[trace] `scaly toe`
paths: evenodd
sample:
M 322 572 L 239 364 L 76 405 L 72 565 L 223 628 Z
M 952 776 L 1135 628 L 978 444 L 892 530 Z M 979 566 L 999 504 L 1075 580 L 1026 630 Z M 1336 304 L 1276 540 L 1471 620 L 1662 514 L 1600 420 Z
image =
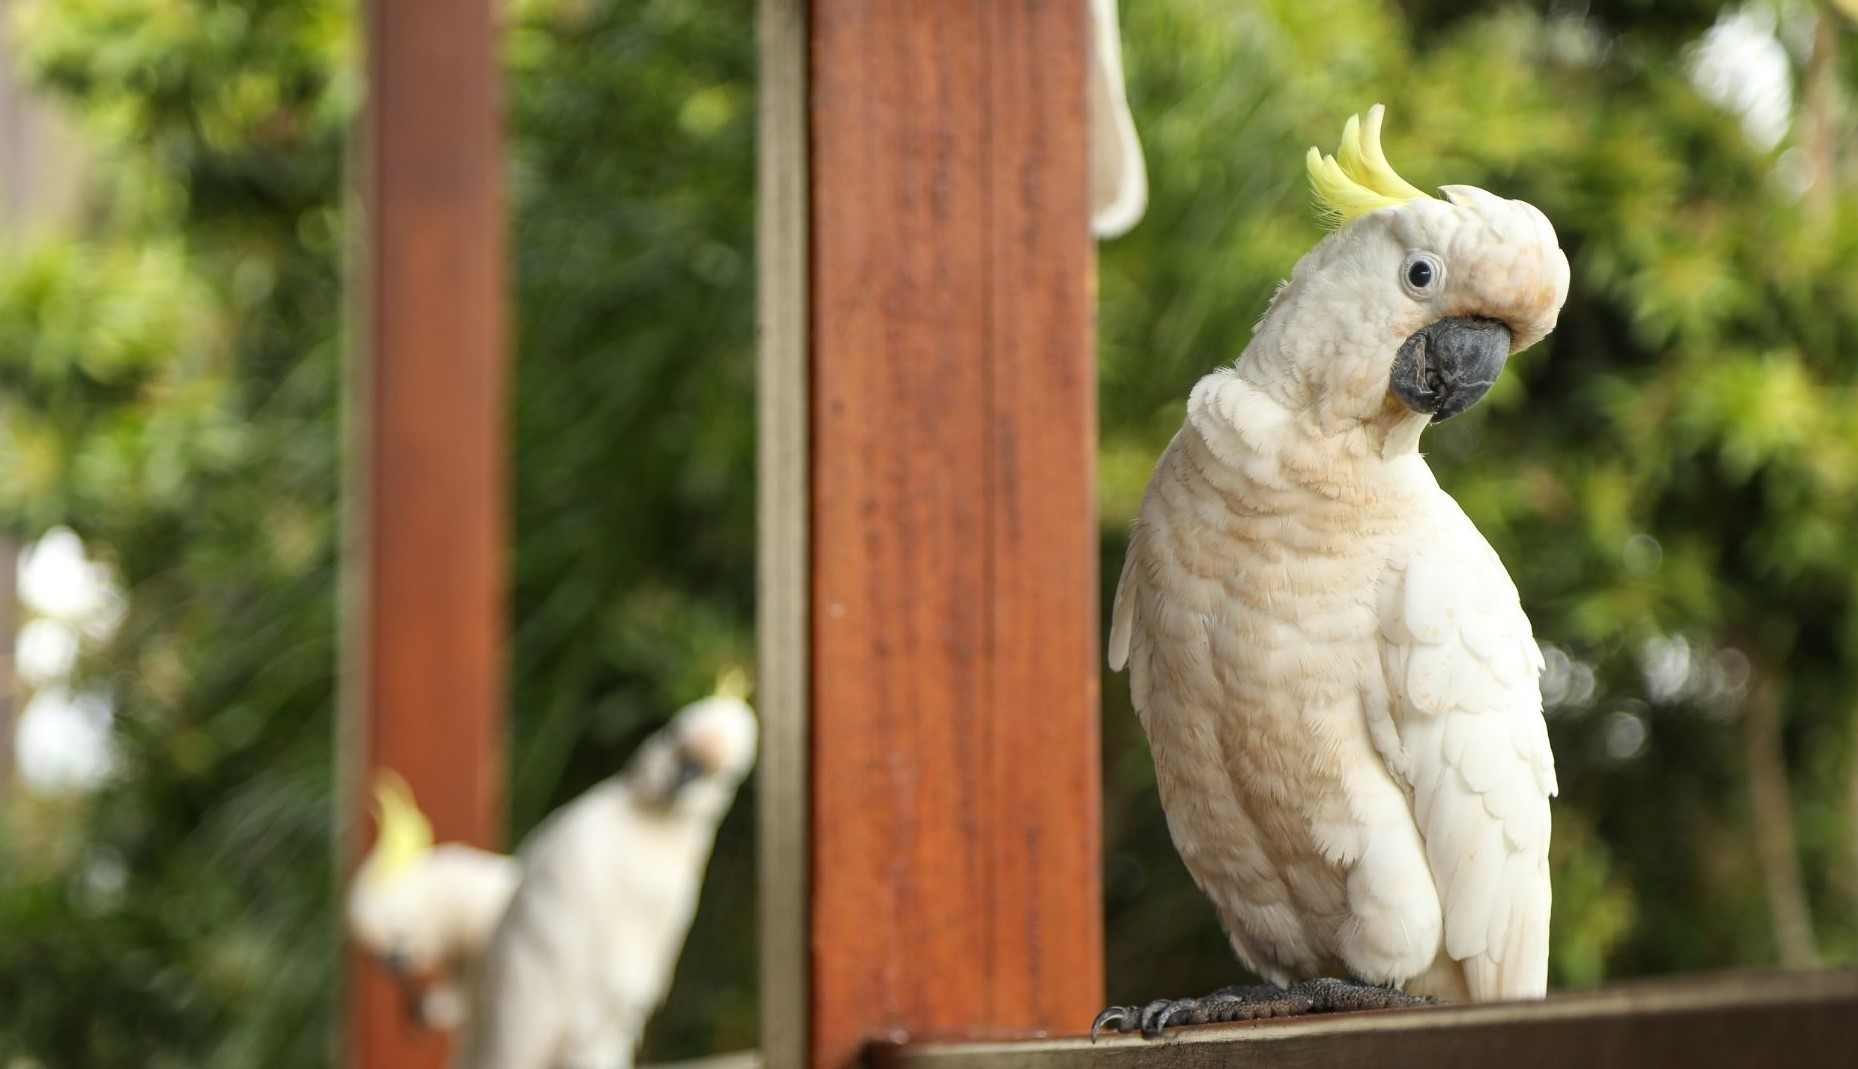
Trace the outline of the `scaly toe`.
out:
M 1163 1019 L 1180 1000 L 1163 998 L 1154 1000 L 1142 1007 L 1139 1016 L 1139 1024 L 1142 1034 L 1147 1038 L 1157 1038 L 1161 1033 L 1158 1021 Z
M 1167 1000 L 1161 1010 L 1144 1023 L 1144 1036 L 1151 1039 L 1159 1038 L 1170 1024 L 1187 1024 L 1198 1023 L 1193 1019 L 1199 1003 L 1192 999 Z

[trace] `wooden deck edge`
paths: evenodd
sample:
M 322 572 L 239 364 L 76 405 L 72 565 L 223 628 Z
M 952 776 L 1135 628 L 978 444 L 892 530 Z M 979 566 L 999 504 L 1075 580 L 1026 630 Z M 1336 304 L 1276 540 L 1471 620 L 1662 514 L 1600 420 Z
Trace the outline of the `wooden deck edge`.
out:
M 653 1063 L 640 1067 L 640 1069 L 763 1069 L 764 1059 L 760 1051 L 742 1051 L 714 1055 L 695 1059 L 673 1062 Z
M 1858 1063 L 1858 969 L 1789 973 L 1729 973 L 1629 983 L 1598 990 L 1553 995 L 1546 1001 L 1440 1007 L 1189 1028 L 1158 1042 L 1120 1036 L 1093 1043 L 1086 1037 L 995 1039 L 979 1042 L 887 1042 L 872 1049 L 872 1062 L 884 1069 L 1035 1069 L 1082 1063 L 1121 1067 L 1269 1066 L 1273 1069 L 1366 1066 L 1499 1066 L 1503 1069 L 1542 1066 L 1606 1069 L 1644 1065 L 1846 1067 Z

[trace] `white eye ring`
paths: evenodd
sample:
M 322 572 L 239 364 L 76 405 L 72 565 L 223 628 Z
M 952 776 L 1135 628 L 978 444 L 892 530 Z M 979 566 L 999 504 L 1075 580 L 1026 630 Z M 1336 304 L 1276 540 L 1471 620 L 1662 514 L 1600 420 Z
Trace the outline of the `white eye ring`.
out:
M 1423 251 L 1416 251 L 1407 256 L 1400 269 L 1400 281 L 1407 294 L 1415 299 L 1424 299 L 1439 291 L 1445 276 L 1445 270 L 1442 259 L 1435 254 Z

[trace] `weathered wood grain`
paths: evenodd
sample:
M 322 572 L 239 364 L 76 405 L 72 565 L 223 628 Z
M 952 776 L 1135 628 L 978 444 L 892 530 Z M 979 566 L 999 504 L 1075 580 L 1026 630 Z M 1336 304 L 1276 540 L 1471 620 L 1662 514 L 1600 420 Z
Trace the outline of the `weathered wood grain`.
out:
M 365 796 L 375 768 L 393 768 L 408 780 L 440 839 L 501 846 L 505 678 L 505 493 L 506 325 L 496 8 L 489 0 L 376 0 L 366 6 L 369 101 L 357 138 L 363 230 L 351 362 L 351 468 L 343 790 L 349 821 L 346 855 L 351 868 L 372 841 Z M 445 1045 L 411 1020 L 389 979 L 371 962 L 352 954 L 348 971 L 346 1056 L 349 1064 L 374 1069 L 438 1069 Z
M 848 1066 L 868 1038 L 893 1031 L 978 1035 L 1002 1029 L 1055 1028 L 1092 1013 L 1101 997 L 1094 486 L 1094 376 L 1085 120 L 1086 6 L 1028 0 L 816 0 L 811 9 L 811 748 L 810 1063 Z
M 757 773 L 759 880 L 761 1054 L 772 1069 L 800 1069 L 807 1057 L 808 983 L 808 840 L 809 556 L 808 147 L 807 112 L 808 44 L 805 0 L 761 0 L 759 5 L 758 286 L 758 570 L 757 621 L 759 656 L 756 705 L 762 722 L 760 769 Z

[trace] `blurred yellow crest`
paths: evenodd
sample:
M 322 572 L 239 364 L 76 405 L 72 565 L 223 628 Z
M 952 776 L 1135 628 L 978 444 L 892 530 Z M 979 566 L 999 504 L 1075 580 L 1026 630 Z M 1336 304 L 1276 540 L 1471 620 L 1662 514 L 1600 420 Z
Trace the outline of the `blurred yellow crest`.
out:
M 410 788 L 401 776 L 390 770 L 382 770 L 377 776 L 373 791 L 378 828 L 377 839 L 369 858 L 372 876 L 382 879 L 394 879 L 416 864 L 433 846 L 433 833 L 430 822 L 417 806 Z
M 1308 150 L 1307 167 L 1316 200 L 1319 219 L 1327 226 L 1338 226 L 1360 215 L 1428 195 L 1399 176 L 1385 158 L 1379 137 L 1385 108 L 1377 103 L 1363 116 L 1351 116 L 1345 125 L 1340 146 L 1334 156 L 1324 156 L 1315 146 Z
M 712 696 L 731 698 L 745 702 L 752 692 L 753 686 L 748 674 L 739 666 L 730 666 L 718 676 Z

